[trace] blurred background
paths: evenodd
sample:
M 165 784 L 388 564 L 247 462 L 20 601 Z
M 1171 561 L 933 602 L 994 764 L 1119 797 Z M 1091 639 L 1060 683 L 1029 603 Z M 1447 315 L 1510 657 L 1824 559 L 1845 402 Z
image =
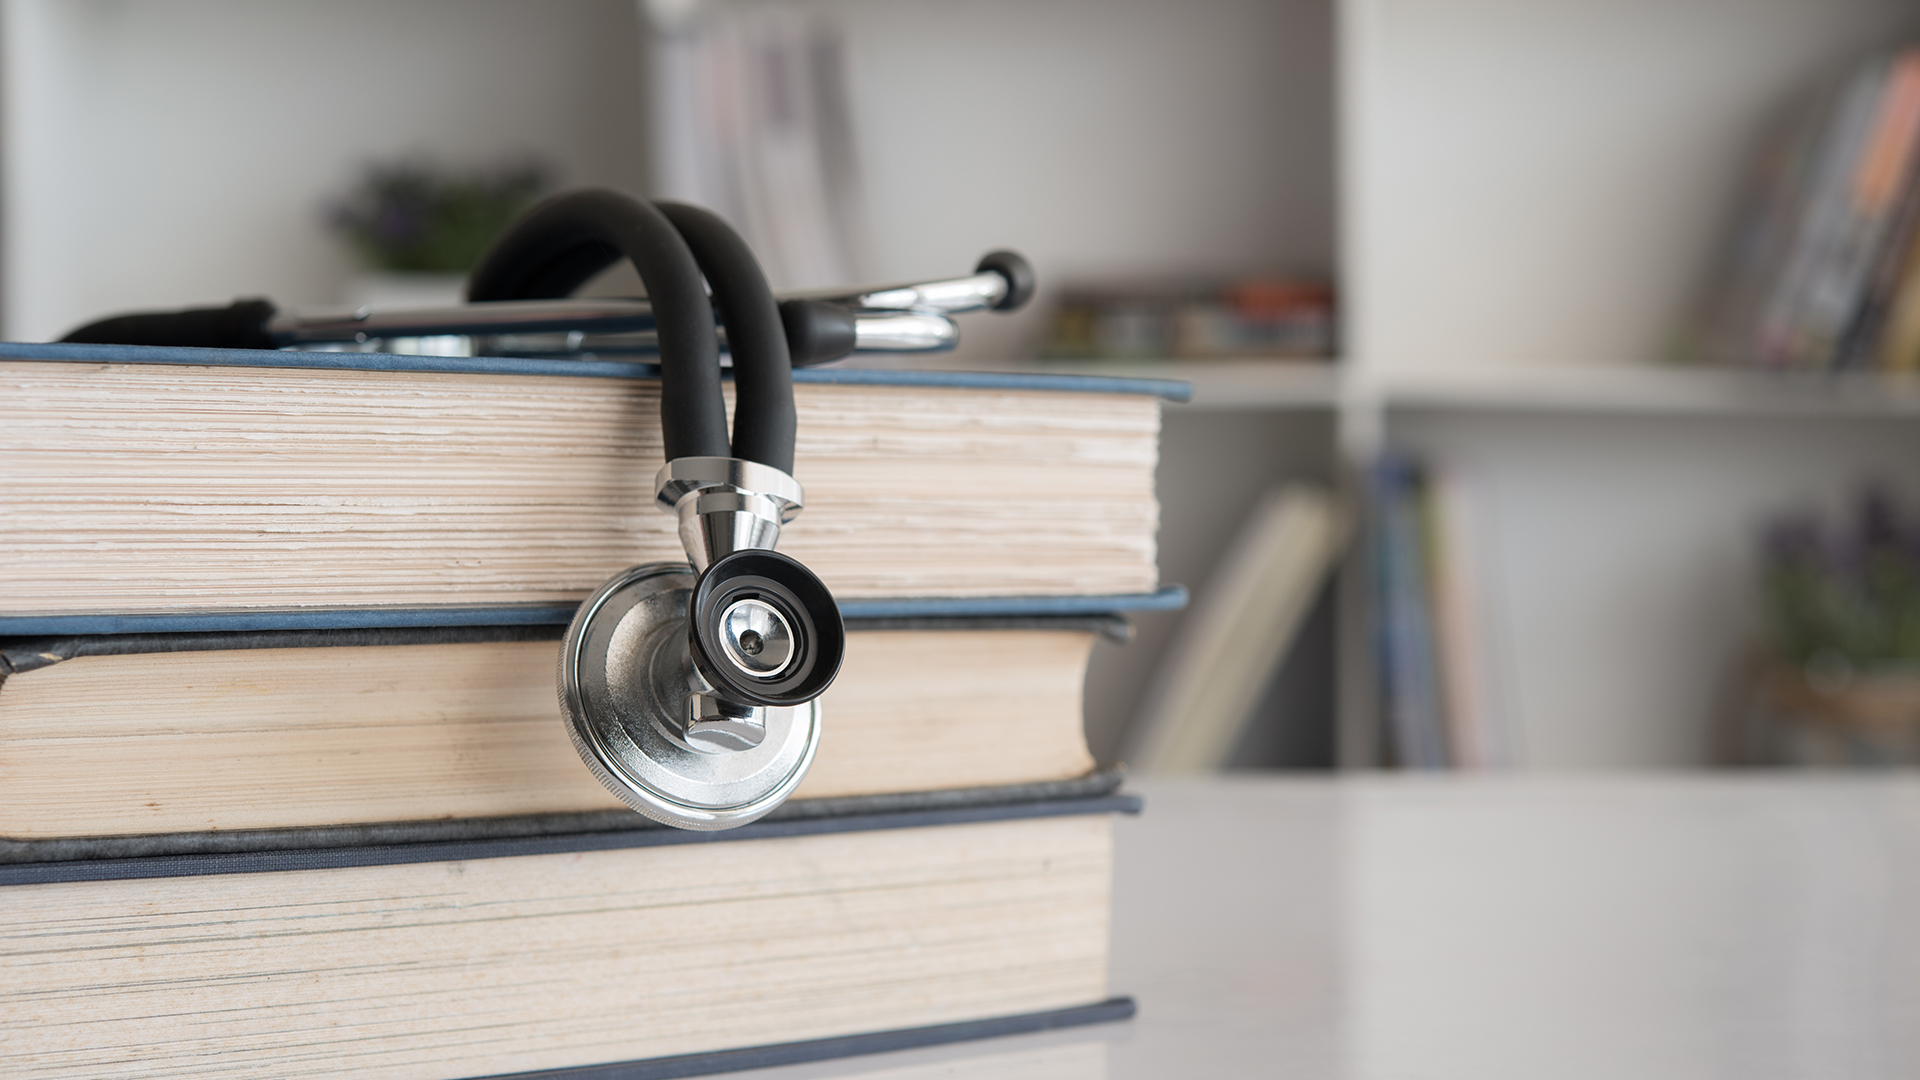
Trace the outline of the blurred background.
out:
M 592 183 L 710 204 L 741 226 L 781 287 L 952 276 L 994 246 L 1022 250 L 1041 271 L 1042 294 L 1025 313 L 971 323 L 951 366 L 1116 372 L 1192 380 L 1194 403 L 1167 407 L 1160 474 L 1162 578 L 1195 590 L 1188 612 L 1140 617 L 1135 643 L 1100 646 L 1087 686 L 1089 734 L 1101 759 L 1167 773 L 1237 768 L 1666 769 L 1730 765 L 1893 766 L 1920 758 L 1920 259 L 1920 61 L 1898 49 L 1920 32 L 1920 9 L 1899 0 L 1193 0 L 1177 5 L 1136 0 L 349 0 L 5 0 L 0 18 L 0 314 L 8 339 L 45 341 L 106 312 L 266 295 L 285 306 L 447 299 L 490 234 L 540 191 Z

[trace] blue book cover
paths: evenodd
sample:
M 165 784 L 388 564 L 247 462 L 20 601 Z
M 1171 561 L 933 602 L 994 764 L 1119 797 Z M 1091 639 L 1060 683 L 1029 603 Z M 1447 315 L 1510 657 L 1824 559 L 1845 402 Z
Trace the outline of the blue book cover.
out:
M 1382 459 L 1375 468 L 1377 611 L 1382 683 L 1387 726 L 1399 764 L 1406 768 L 1438 769 L 1447 767 L 1448 762 L 1427 568 L 1422 469 L 1410 459 L 1391 455 Z

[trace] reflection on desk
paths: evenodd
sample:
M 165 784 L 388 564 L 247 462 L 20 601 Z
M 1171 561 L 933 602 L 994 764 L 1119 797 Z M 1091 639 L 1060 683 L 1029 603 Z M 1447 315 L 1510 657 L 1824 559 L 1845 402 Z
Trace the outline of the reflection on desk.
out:
M 1119 824 L 1112 988 L 1138 997 L 1141 1015 L 1132 1023 L 748 1074 L 760 1078 L 1104 1077 L 1501 1078 L 1816 1078 L 1920 1076 L 1920 781 L 1904 777 L 1675 775 L 1501 779 L 1381 777 L 1338 781 L 1248 779 L 1129 785 L 1147 798 L 1145 815 Z

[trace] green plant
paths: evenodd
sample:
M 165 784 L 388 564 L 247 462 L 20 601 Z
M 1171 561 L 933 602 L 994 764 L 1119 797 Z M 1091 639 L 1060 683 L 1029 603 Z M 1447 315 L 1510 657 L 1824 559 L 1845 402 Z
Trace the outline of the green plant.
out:
M 470 270 L 496 236 L 547 188 L 546 172 L 538 164 L 522 163 L 486 170 L 450 170 L 418 160 L 371 165 L 356 188 L 329 210 L 329 221 L 370 265 L 384 270 L 462 273 Z
M 1762 560 L 1761 589 L 1773 649 L 1780 658 L 1805 666 L 1843 665 L 1850 668 L 1920 666 L 1920 531 L 1906 525 L 1887 496 L 1870 492 L 1861 498 L 1852 535 L 1828 533 L 1816 518 L 1804 515 L 1776 520 L 1767 531 Z

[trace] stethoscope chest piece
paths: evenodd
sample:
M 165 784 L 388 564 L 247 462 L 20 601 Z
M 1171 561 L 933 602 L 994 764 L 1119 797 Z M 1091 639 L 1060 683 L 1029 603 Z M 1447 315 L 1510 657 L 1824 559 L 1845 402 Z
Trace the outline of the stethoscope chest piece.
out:
M 666 824 L 693 830 L 722 830 L 755 820 L 783 802 L 800 783 L 816 754 L 821 730 L 821 708 L 817 699 L 795 705 L 747 704 L 717 690 L 689 647 L 697 577 L 689 564 L 654 563 L 637 566 L 609 581 L 580 608 L 564 640 L 559 671 L 560 702 L 574 747 L 603 785 L 638 812 Z M 806 616 L 778 597 L 762 597 L 749 590 L 718 612 L 706 636 L 722 655 L 715 667 L 737 667 L 753 678 L 777 677 L 808 659 L 798 654 L 794 622 Z

